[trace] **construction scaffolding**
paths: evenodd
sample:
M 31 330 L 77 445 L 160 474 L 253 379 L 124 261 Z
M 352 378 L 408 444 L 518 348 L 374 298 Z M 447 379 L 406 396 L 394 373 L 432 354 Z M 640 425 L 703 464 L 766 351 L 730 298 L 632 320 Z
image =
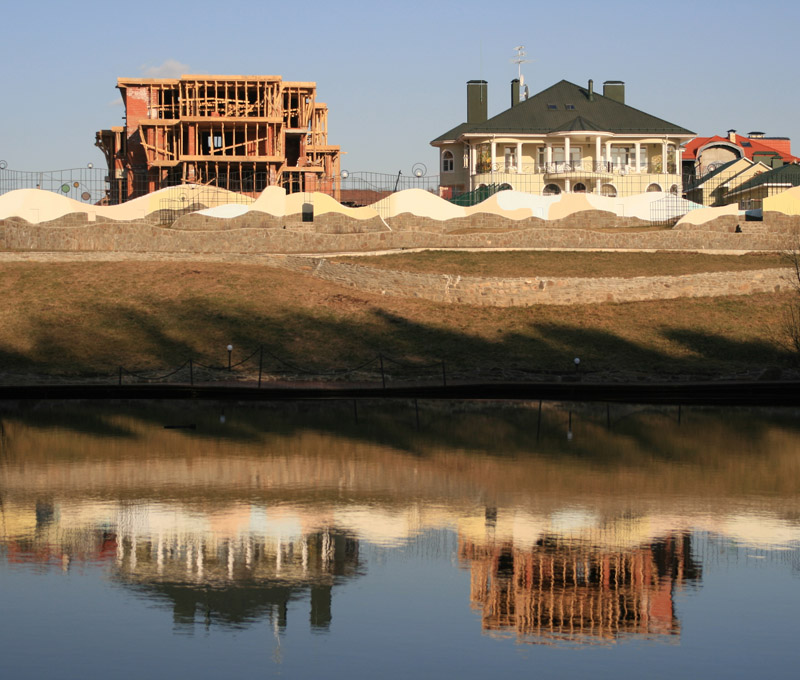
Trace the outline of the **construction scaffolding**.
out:
M 177 79 L 117 79 L 125 107 L 125 125 L 96 132 L 96 144 L 104 153 L 108 167 L 108 202 L 115 204 L 165 187 L 183 183 L 212 185 L 256 197 L 266 186 L 282 186 L 290 193 L 319 190 L 339 198 L 340 147 L 328 144 L 327 105 L 316 102 L 316 84 L 312 82 L 284 82 L 280 76 L 229 76 L 187 75 Z

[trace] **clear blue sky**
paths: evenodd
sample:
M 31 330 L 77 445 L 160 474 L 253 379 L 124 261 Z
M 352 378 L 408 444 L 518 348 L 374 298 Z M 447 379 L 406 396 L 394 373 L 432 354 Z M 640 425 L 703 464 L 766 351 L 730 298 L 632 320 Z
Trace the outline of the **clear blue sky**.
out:
M 317 81 L 318 100 L 329 104 L 329 141 L 345 150 L 342 167 L 351 171 L 410 172 L 414 163 L 426 163 L 430 175 L 437 172 L 437 156 L 429 141 L 466 119 L 466 80 L 482 78 L 489 82 L 489 115 L 507 109 L 516 66 L 510 62 L 516 45 L 525 45 L 531 62 L 522 68 L 532 94 L 564 78 L 581 85 L 593 78 L 598 89 L 609 78 L 626 81 L 626 103 L 703 135 L 756 130 L 793 139 L 793 152 L 800 153 L 800 93 L 796 73 L 800 4 L 793 0 L 765 0 L 759 3 L 679 1 L 656 4 L 626 0 L 551 2 L 404 1 L 399 3 L 238 1 L 192 3 L 143 0 L 120 4 L 90 0 L 79 2 L 6 2 L 3 12 L 0 118 L 0 158 L 17 170 L 48 170 L 104 163 L 94 144 L 94 131 L 121 124 L 122 108 L 116 78 L 187 73 L 282 75 L 283 79 Z

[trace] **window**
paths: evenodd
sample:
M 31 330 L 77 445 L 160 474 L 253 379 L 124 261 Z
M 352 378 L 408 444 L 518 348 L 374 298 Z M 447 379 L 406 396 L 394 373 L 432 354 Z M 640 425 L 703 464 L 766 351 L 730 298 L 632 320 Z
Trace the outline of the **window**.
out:
M 560 195 L 561 191 L 559 186 L 555 184 L 549 184 L 544 187 L 542 196 Z
M 552 103 L 549 103 L 546 105 L 548 110 L 556 110 L 558 109 L 557 105 Z
M 442 153 L 442 172 L 453 172 L 454 168 L 454 157 L 452 152 L 448 150 L 444 150 Z
M 616 166 L 634 166 L 636 157 L 635 152 L 635 147 L 630 147 L 612 146 L 611 151 L 611 161 Z M 647 151 L 645 147 L 641 145 L 639 158 L 640 160 L 639 167 L 647 168 Z
M 505 172 L 517 172 L 517 156 L 516 152 L 517 150 L 515 146 L 506 146 L 504 150 Z
M 587 189 L 585 184 L 581 182 L 577 182 L 573 187 L 573 192 L 576 193 L 586 193 Z
M 574 104 L 566 104 L 565 106 L 566 110 L 570 110 L 572 111 L 576 110 L 576 108 Z
M 662 192 L 662 188 L 659 184 L 653 183 L 649 185 L 648 186 L 646 190 L 648 192 Z
M 613 198 L 617 196 L 617 190 L 615 186 L 608 183 L 604 183 L 601 188 L 601 194 L 604 196 Z

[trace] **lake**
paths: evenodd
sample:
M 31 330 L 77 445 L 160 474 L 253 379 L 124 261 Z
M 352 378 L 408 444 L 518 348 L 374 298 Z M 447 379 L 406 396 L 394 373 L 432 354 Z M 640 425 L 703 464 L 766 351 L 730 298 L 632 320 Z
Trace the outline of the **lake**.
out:
M 0 402 L 0 675 L 9 678 L 325 677 L 330 678 L 555 677 L 634 678 L 710 678 L 795 677 L 800 655 L 800 411 L 579 404 L 462 402 L 316 402 L 263 405 L 179 402 L 118 403 Z

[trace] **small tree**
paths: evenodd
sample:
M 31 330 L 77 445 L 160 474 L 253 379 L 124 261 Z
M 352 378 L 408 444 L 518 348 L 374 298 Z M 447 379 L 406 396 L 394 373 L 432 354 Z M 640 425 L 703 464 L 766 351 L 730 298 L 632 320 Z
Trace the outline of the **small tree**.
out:
M 790 249 L 784 251 L 783 258 L 792 271 L 790 283 L 795 293 L 794 297 L 787 305 L 784 311 L 782 322 L 782 328 L 783 334 L 791 350 L 800 356 L 800 241 L 796 236 L 796 241 Z

